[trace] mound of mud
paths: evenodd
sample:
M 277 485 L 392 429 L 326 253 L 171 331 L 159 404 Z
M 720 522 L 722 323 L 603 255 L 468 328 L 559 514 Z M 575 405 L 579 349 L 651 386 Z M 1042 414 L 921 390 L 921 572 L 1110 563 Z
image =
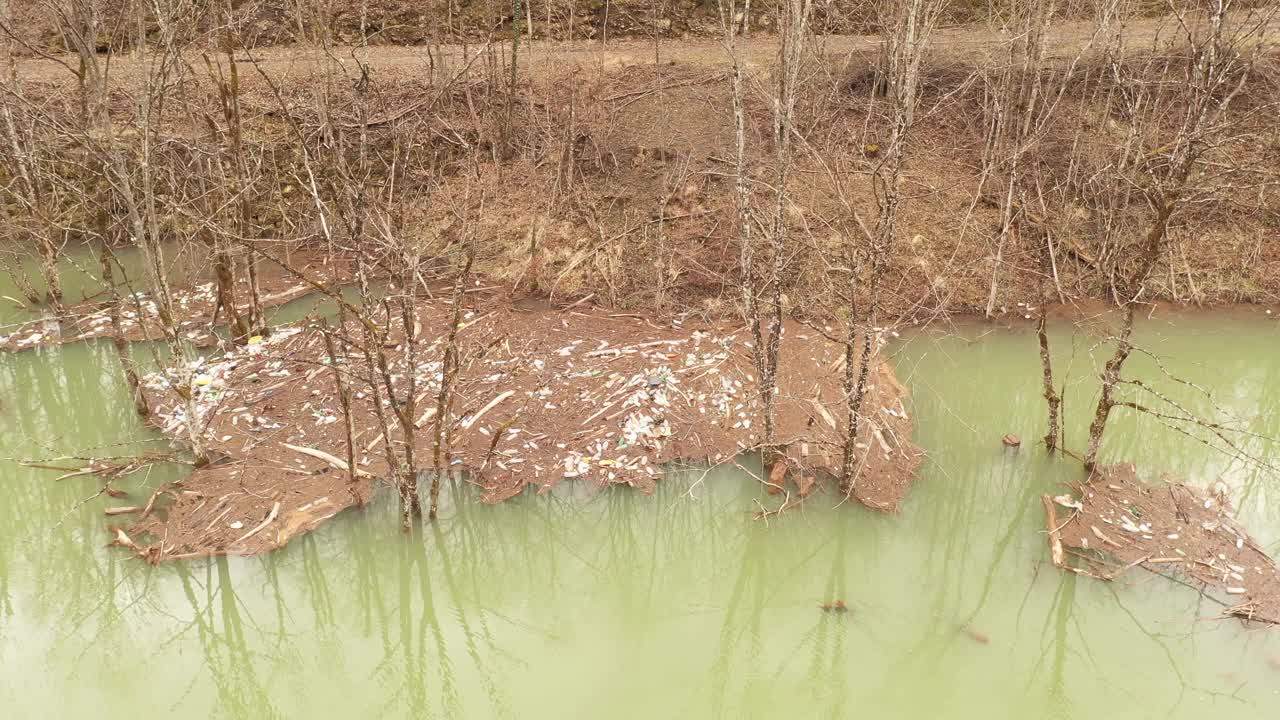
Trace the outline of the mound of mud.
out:
M 662 478 L 664 464 L 677 460 L 723 464 L 763 445 L 762 419 L 748 332 L 741 328 L 683 323 L 663 327 L 637 316 L 609 315 L 605 310 L 522 311 L 503 299 L 470 297 L 459 333 L 460 369 L 446 422 L 452 437 L 443 462 L 482 487 L 484 500 L 495 503 L 530 489 L 541 492 L 565 480 L 603 485 L 625 484 L 649 493 Z M 351 411 L 357 472 L 348 473 L 346 422 L 321 330 L 300 324 L 200 365 L 193 387 L 205 444 L 222 461 L 196 470 L 178 486 L 163 489 L 171 499 L 116 538 L 153 561 L 219 553 L 253 554 L 276 548 L 347 507 L 367 502 L 378 479 L 388 477 L 387 442 L 402 452 L 406 439 L 393 421 L 388 438 L 373 406 L 374 387 L 383 375 L 360 352 L 339 350 L 338 369 L 354 393 Z M 844 407 L 842 388 L 843 347 L 823 337 L 826 332 L 792 323 L 785 328 L 780 362 L 776 436 L 787 451 L 764 482 L 793 504 L 839 473 Z M 910 442 L 911 424 L 903 403 L 905 392 L 886 363 L 876 363 L 860 426 L 854 499 L 881 511 L 896 510 L 922 455 Z M 448 298 L 421 301 L 414 322 L 420 342 L 413 360 L 401 339 L 387 347 L 393 391 L 407 400 L 408 374 L 416 376 L 414 451 L 419 469 L 432 469 L 443 352 L 453 308 Z M 168 387 L 173 378 L 157 374 L 147 379 L 156 424 L 179 444 L 188 436 L 187 417 Z M 385 387 L 379 387 L 384 417 L 390 414 Z M 341 331 L 354 338 L 360 334 L 354 323 Z M 405 337 L 391 319 L 393 338 Z
M 1043 497 L 1054 564 L 1064 569 L 1109 581 L 1138 566 L 1159 574 L 1172 574 L 1201 588 L 1206 595 L 1223 605 L 1223 614 L 1271 624 L 1280 624 L 1280 574 L 1273 560 L 1235 519 L 1228 499 L 1223 489 L 1208 492 L 1167 478 L 1163 484 L 1147 484 L 1138 480 L 1134 467 L 1127 464 L 1101 468 L 1071 496 Z M 1070 512 L 1066 520 L 1059 523 L 1058 512 Z

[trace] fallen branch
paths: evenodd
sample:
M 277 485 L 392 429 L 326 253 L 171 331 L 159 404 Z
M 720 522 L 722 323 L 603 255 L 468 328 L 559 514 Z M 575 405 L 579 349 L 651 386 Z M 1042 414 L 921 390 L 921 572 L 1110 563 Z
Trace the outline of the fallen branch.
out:
M 293 445 L 286 443 L 281 443 L 281 445 L 296 452 L 316 458 L 326 462 L 333 467 L 348 473 L 350 468 L 347 462 L 328 453 L 317 449 Z M 371 478 L 375 476 L 364 470 L 357 468 L 355 471 L 356 476 L 362 478 Z
M 516 393 L 512 390 L 508 390 L 498 395 L 475 414 L 466 420 L 462 421 L 460 424 L 463 429 L 469 429 L 477 422 L 488 412 L 502 402 Z
M 270 512 L 264 521 L 259 524 L 236 540 L 234 544 L 239 544 L 261 531 L 277 518 L 282 505 L 279 501 L 275 501 Z
M 1052 563 L 1058 569 L 1071 569 L 1065 566 L 1065 557 L 1059 529 L 1060 527 L 1057 521 L 1055 505 L 1050 495 L 1044 494 L 1042 500 L 1045 512 L 1047 533 L 1051 552 Z

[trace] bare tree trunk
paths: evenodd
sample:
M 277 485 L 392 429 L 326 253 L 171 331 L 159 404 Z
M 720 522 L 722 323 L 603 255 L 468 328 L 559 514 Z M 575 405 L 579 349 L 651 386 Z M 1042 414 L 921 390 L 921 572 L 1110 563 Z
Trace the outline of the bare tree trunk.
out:
M 252 251 L 254 233 L 252 228 L 253 206 L 250 174 L 245 152 L 238 66 L 234 53 L 236 44 L 230 0 L 219 12 L 223 30 L 219 39 L 226 68 L 225 74 L 206 57 L 206 64 L 210 76 L 217 86 L 225 132 L 218 132 L 224 163 L 229 168 L 227 193 L 232 210 L 232 229 L 241 240 L 251 244 L 245 268 L 249 287 L 249 303 L 247 315 L 243 317 L 235 303 L 236 264 L 224 243 L 217 243 L 214 260 L 220 304 L 228 310 L 236 343 L 244 343 L 250 335 L 264 332 L 266 325 L 261 301 L 256 256 Z
M 783 275 L 788 246 L 789 190 L 796 95 L 811 9 L 811 0 L 788 0 L 780 12 L 780 40 L 777 94 L 773 101 L 774 117 L 773 129 L 775 152 L 775 199 L 771 233 L 769 240 L 772 260 L 769 276 L 765 284 L 770 294 L 767 336 L 764 347 L 756 345 L 758 380 L 764 413 L 764 443 L 768 452 L 776 452 L 776 414 L 777 376 L 783 329 Z
M 752 198 L 747 167 L 746 110 L 746 79 L 738 41 L 750 11 L 750 0 L 746 1 L 740 13 L 735 0 L 720 0 L 719 5 L 723 44 L 730 55 L 733 67 L 731 75 L 735 136 L 735 206 L 738 224 L 740 279 L 744 319 L 751 334 L 757 389 L 763 408 L 767 467 L 774 461 L 774 369 L 779 348 L 782 306 L 780 285 L 775 282 L 771 289 L 757 267 L 756 241 L 752 233 Z M 779 163 L 771 243 L 776 255 L 772 274 L 775 281 L 781 276 L 780 264 L 785 259 L 786 199 L 785 187 L 790 159 L 791 114 L 794 108 L 794 97 L 784 111 L 782 93 L 791 93 L 792 87 L 787 63 L 794 53 L 798 63 L 799 49 L 793 42 L 789 45 L 785 42 L 780 51 L 780 97 L 776 98 L 774 130 L 777 156 L 785 162 Z M 773 307 L 767 319 L 761 312 L 762 294 L 767 288 L 773 290 Z M 803 32 L 803 25 L 797 23 L 792 32 Z M 788 4 L 784 13 L 789 17 L 794 8 Z M 764 330 L 766 321 L 772 330 L 767 336 Z M 785 118 L 785 137 L 779 122 Z
M 329 361 L 343 414 L 349 481 L 354 484 L 358 479 L 354 420 L 351 407 L 351 396 L 350 385 L 344 376 L 343 369 L 327 319 L 322 321 L 322 332 Z M 345 359 L 345 351 L 341 358 Z
M 503 155 L 510 154 L 513 150 L 514 133 L 513 126 L 513 115 L 518 77 L 518 63 L 522 18 L 522 0 L 512 0 L 512 45 L 506 104 L 503 125 Z
M 753 345 L 757 349 L 762 347 L 761 322 L 756 284 L 755 255 L 755 245 L 751 232 L 751 193 L 746 164 L 745 84 L 743 63 L 739 55 L 737 39 L 739 28 L 736 18 L 736 3 L 732 0 L 721 0 L 720 7 L 723 41 L 731 57 L 733 67 L 731 76 L 732 88 L 732 101 L 735 135 L 735 204 L 738 224 L 739 258 L 744 311 L 744 318 L 752 333 Z M 743 16 L 749 11 L 750 0 L 747 1 Z M 757 361 L 757 373 L 761 367 Z
M 1005 11 L 993 12 L 993 34 L 1006 38 L 1005 58 L 993 74 L 984 71 L 982 76 L 987 86 L 984 93 L 987 126 L 982 173 L 983 180 L 992 175 L 1003 175 L 1004 186 L 1000 201 L 1000 219 L 995 241 L 996 247 L 985 312 L 988 317 L 993 316 L 998 294 L 1000 274 L 1006 248 L 1019 240 L 1017 229 L 1027 206 L 1023 156 L 1028 153 L 1050 117 L 1080 56 L 1076 58 L 1060 77 L 1056 98 L 1045 84 L 1044 74 L 1045 42 L 1051 21 L 1057 9 L 1057 0 L 1018 0 Z
M 135 409 L 138 415 L 144 417 L 149 416 L 149 409 L 145 396 L 142 391 L 139 377 L 131 357 L 130 347 L 124 335 L 120 320 L 120 299 L 115 285 L 113 267 L 116 259 L 104 232 L 99 258 L 103 283 L 109 295 L 109 316 L 112 329 L 113 344 L 131 393 Z M 105 212 L 99 211 L 99 229 L 105 229 L 106 221 Z
M 1115 351 L 1105 365 L 1101 376 L 1102 386 L 1100 396 L 1090 428 L 1084 466 L 1090 473 L 1095 469 L 1103 435 L 1112 410 L 1116 406 L 1115 391 L 1122 378 L 1123 367 L 1132 352 L 1131 338 L 1135 319 L 1135 308 L 1145 288 L 1145 283 L 1163 252 L 1168 231 L 1168 223 L 1176 207 L 1177 195 L 1187 177 L 1183 174 L 1173 197 L 1168 197 L 1161 203 L 1147 235 L 1137 268 L 1132 276 L 1125 279 L 1120 289 L 1124 315 Z
M 65 314 L 58 260 L 59 249 L 54 243 L 48 232 L 41 232 L 39 245 L 42 270 L 46 283 L 46 299 L 57 315 L 61 316 Z
M 31 135 L 19 132 L 7 94 L 0 102 L 0 112 L 3 116 L 3 132 L 8 151 L 6 163 L 12 166 L 5 168 L 15 181 L 14 191 L 25 207 L 29 220 L 24 229 L 29 241 L 34 241 L 42 274 L 46 283 L 46 300 L 59 317 L 64 316 L 63 296 L 57 259 L 60 249 L 53 239 L 54 226 L 45 219 L 45 199 L 36 164 L 34 141 Z M 3 86 L 7 92 L 20 96 L 21 88 L 17 79 L 16 65 L 5 42 L 5 62 Z M 32 290 L 28 294 L 33 302 L 39 301 Z
M 1046 401 L 1048 417 L 1048 427 L 1044 440 L 1046 447 L 1051 453 L 1057 450 L 1060 431 L 1060 418 L 1061 398 L 1055 389 L 1049 340 L 1047 332 L 1047 324 L 1048 308 L 1042 303 L 1037 328 L 1037 332 L 1043 380 L 1043 395 Z
M 751 232 L 751 196 L 746 165 L 745 78 L 737 37 L 744 30 L 751 3 L 746 1 L 740 13 L 735 0 L 720 0 L 719 7 L 723 43 L 734 65 L 731 76 L 735 134 L 735 200 L 739 230 L 741 286 L 744 318 L 751 333 L 758 395 L 762 406 L 765 462 L 771 465 L 777 452 L 775 418 L 777 368 L 781 350 L 784 312 L 783 275 L 787 254 L 790 174 L 796 93 L 811 7 L 811 0 L 789 0 L 779 8 L 781 43 L 778 56 L 777 91 L 772 99 L 775 160 L 775 192 L 768 242 L 772 258 L 766 273 L 758 269 L 755 242 Z M 761 312 L 765 293 L 769 297 L 767 314 Z
M 1114 393 L 1120 380 L 1123 367 L 1132 351 L 1132 345 L 1130 341 L 1134 323 L 1134 303 L 1130 302 L 1125 305 L 1123 323 L 1114 354 L 1106 363 L 1101 377 L 1102 383 L 1101 393 L 1089 431 L 1088 445 L 1084 464 L 1087 471 L 1092 472 L 1095 468 L 1102 440 L 1111 411 L 1116 404 Z
M 429 521 L 437 520 L 440 484 L 450 471 L 451 455 L 451 409 L 454 385 L 460 368 L 460 358 L 458 346 L 458 333 L 462 320 L 462 309 L 465 298 L 466 281 L 469 276 L 474 259 L 474 248 L 469 246 L 464 266 L 457 275 L 452 294 L 453 312 L 443 351 L 441 387 L 437 397 L 434 437 L 433 460 L 434 469 L 430 491 Z
M 907 140 L 913 128 L 918 101 L 920 68 L 927 43 L 941 11 L 940 0 L 896 0 L 882 20 L 886 63 L 885 80 L 892 105 L 889 121 L 888 141 L 881 160 L 873 169 L 871 188 L 879 210 L 874 232 L 867 228 L 857 213 L 852 214 L 870 245 L 866 303 L 858 307 L 859 272 L 856 249 L 850 253 L 850 280 L 847 289 L 848 322 L 845 339 L 845 364 L 843 382 L 845 397 L 846 424 L 842 455 L 841 489 L 847 496 L 855 490 L 857 469 L 856 448 L 861 408 L 864 402 L 871 368 L 877 348 L 875 336 L 878 316 L 880 282 L 892 256 L 896 241 L 902 177 L 907 151 Z M 854 355 L 860 343 L 860 352 L 855 375 Z
M 418 471 L 416 461 L 416 417 L 418 381 L 416 372 L 405 373 L 407 385 L 405 399 L 395 407 L 403 435 L 406 470 L 402 492 L 406 502 L 407 515 L 413 518 L 420 518 L 422 514 L 420 496 L 418 492 Z M 407 367 L 416 369 L 419 342 L 414 299 L 416 293 L 411 289 L 416 287 L 416 278 L 410 278 L 408 287 L 401 287 L 404 295 L 400 301 L 401 320 L 404 325 Z M 388 311 L 388 325 L 390 320 Z

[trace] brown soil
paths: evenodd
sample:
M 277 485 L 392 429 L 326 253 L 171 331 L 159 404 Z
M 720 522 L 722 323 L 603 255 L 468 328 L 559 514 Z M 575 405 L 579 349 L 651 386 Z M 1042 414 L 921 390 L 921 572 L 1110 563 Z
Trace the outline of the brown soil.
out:
M 1089 482 L 1076 489 L 1075 496 L 1044 497 L 1054 563 L 1076 572 L 1110 580 L 1137 566 L 1155 573 L 1180 578 L 1202 589 L 1205 596 L 1221 604 L 1225 615 L 1272 624 L 1280 624 L 1280 572 L 1271 558 L 1235 519 L 1228 499 L 1221 488 L 1207 492 L 1167 478 L 1160 485 L 1140 482 L 1132 465 L 1118 465 L 1100 469 Z M 1056 522 L 1058 512 L 1071 512 L 1066 521 Z
M 660 326 L 643 317 L 614 315 L 589 305 L 566 311 L 523 311 L 491 294 L 473 297 L 460 334 L 463 359 L 454 402 L 452 468 L 465 470 L 489 502 L 498 502 L 530 488 L 542 492 L 566 478 L 599 486 L 625 484 L 649 493 L 663 476 L 663 464 L 676 460 L 728 463 L 763 443 L 762 424 L 746 330 L 687 321 Z M 332 462 L 298 448 L 319 450 L 338 459 L 347 457 L 346 442 L 337 391 L 319 330 L 298 325 L 204 366 L 196 384 L 208 446 L 225 460 L 195 471 L 179 485 L 162 491 L 173 499 L 116 538 L 153 561 L 216 553 L 252 554 L 272 550 L 345 508 L 369 500 L 375 480 L 363 477 L 352 483 L 342 461 Z M 788 324 L 781 362 L 777 438 L 787 446 L 784 470 L 770 476 L 783 479 L 781 506 L 792 507 L 839 470 L 842 347 L 802 324 Z M 878 511 L 896 510 L 922 456 L 911 442 L 903 388 L 881 361 L 873 374 L 858 445 L 859 475 L 853 497 Z M 420 468 L 431 467 L 442 342 L 452 311 L 448 300 L 422 301 L 416 319 L 430 341 L 411 370 L 402 344 L 391 352 L 398 394 L 412 370 L 422 383 L 415 414 L 420 416 L 414 444 Z M 353 407 L 360 473 L 383 478 L 389 473 L 384 440 L 368 392 L 369 369 L 360 355 L 348 354 L 339 361 L 359 392 Z M 180 442 L 186 435 L 184 418 L 159 375 L 148 378 L 157 425 Z M 393 429 L 392 440 L 403 445 L 403 434 Z

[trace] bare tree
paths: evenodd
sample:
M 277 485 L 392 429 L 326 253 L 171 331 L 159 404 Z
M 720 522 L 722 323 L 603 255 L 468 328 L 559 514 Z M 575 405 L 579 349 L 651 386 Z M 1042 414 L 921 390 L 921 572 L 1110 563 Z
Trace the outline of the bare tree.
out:
M 171 357 L 168 388 L 181 399 L 187 436 L 197 465 L 207 462 L 199 402 L 198 364 L 189 345 L 180 334 L 178 310 L 174 302 L 165 247 L 170 210 L 159 189 L 161 169 L 159 128 L 165 98 L 185 74 L 181 55 L 190 42 L 200 14 L 188 0 L 157 0 L 147 7 L 137 6 L 129 18 L 142 85 L 132 96 L 133 115 L 126 128 L 118 127 L 107 107 L 108 74 L 96 51 L 101 22 L 98 5 L 84 0 L 68 0 L 64 3 L 49 1 L 46 6 L 57 20 L 60 33 L 77 58 L 77 65 L 54 59 L 76 77 L 81 113 L 71 118 L 30 102 L 17 92 L 6 92 L 6 99 L 22 106 L 55 137 L 71 141 L 83 154 L 81 162 L 109 188 L 107 195 L 91 201 L 99 203 L 97 235 L 106 236 L 106 222 L 101 207 L 109 202 L 122 210 L 125 233 L 140 250 L 159 327 Z M 128 354 L 121 352 L 121 361 L 131 385 L 136 377 Z M 141 311 L 144 307 L 136 292 L 129 294 Z M 141 413 L 145 407 L 135 390 L 135 403 Z M 113 262 L 109 257 L 104 264 L 104 274 Z M 119 322 L 114 323 L 116 335 L 120 337 Z M 140 324 L 149 313 L 139 312 Z
M 429 520 L 437 520 L 439 495 L 442 481 L 451 471 L 451 435 L 453 428 L 452 408 L 456 386 L 462 363 L 460 350 L 459 333 L 463 325 L 462 321 L 466 287 L 475 258 L 474 241 L 468 242 L 464 264 L 455 277 L 451 299 L 453 310 L 442 353 L 440 384 L 437 396 L 434 428 L 433 459 L 434 465 L 430 490 Z
M 211 252 L 217 295 L 215 319 L 219 310 L 225 312 L 235 341 L 242 344 L 252 335 L 266 331 L 256 256 L 250 250 L 244 262 L 249 293 L 248 314 L 242 316 L 236 295 L 236 240 L 250 243 L 257 234 L 253 220 L 254 212 L 255 180 L 244 135 L 239 71 L 235 56 L 237 37 L 232 7 L 229 0 L 218 9 L 217 42 L 221 50 L 222 61 L 218 62 L 204 53 L 203 59 L 208 77 L 217 89 L 219 118 L 201 107 L 200 113 L 220 152 L 207 160 L 207 173 L 218 193 L 201 193 L 206 197 L 218 197 L 217 211 L 212 207 L 206 212 L 207 220 L 202 235 Z
M 55 313 L 61 316 L 64 312 L 58 258 L 64 246 L 56 237 L 55 225 L 49 217 L 50 207 L 45 196 L 49 190 L 39 168 L 38 144 L 34 126 L 20 126 L 15 107 L 25 102 L 22 86 L 17 77 L 17 64 L 13 54 L 12 20 L 10 6 L 6 2 L 0 9 L 0 88 L 4 96 L 0 103 L 0 127 L 6 152 L 0 154 L 0 167 L 13 182 L 7 183 L 6 192 L 21 209 L 21 217 L 14 217 L 8 210 L 8 203 L 0 203 L 4 207 L 2 219 L 10 232 L 18 236 L 20 247 L 35 247 L 46 286 L 46 298 Z M 28 292 L 29 299 L 35 301 L 34 292 Z
M 894 251 L 902 199 L 901 183 L 918 103 L 921 67 L 929 38 L 937 23 L 942 7 L 940 0 L 898 0 L 883 9 L 881 19 L 885 82 L 890 104 L 883 131 L 887 141 L 878 145 L 878 159 L 871 171 L 871 189 L 878 211 L 874 227 L 870 227 L 854 212 L 854 217 L 868 245 L 865 253 L 851 245 L 849 279 L 845 294 L 847 305 L 843 387 L 846 404 L 846 425 L 842 456 L 842 490 L 847 494 L 854 490 L 857 472 L 856 447 L 860 413 L 875 352 L 882 278 Z M 858 306 L 864 284 L 866 300 Z
M 733 63 L 731 76 L 735 135 L 735 203 L 737 215 L 741 289 L 744 319 L 751 333 L 758 394 L 763 413 L 764 443 L 770 464 L 777 450 L 775 425 L 778 363 L 781 350 L 784 313 L 783 277 L 788 253 L 791 172 L 793 160 L 796 99 L 812 7 L 810 0 L 788 0 L 778 5 L 779 44 L 774 87 L 769 99 L 772 112 L 773 166 L 773 203 L 768 218 L 763 249 L 767 250 L 766 263 L 760 262 L 761 243 L 753 235 L 754 211 L 747 164 L 746 81 L 739 36 L 745 29 L 750 13 L 749 0 L 740 9 L 733 0 L 721 0 L 719 6 L 723 44 Z
M 1115 185 L 1131 189 L 1140 206 L 1145 229 L 1139 237 L 1131 240 L 1109 269 L 1113 298 L 1123 313 L 1114 351 L 1103 367 L 1101 392 L 1090 428 L 1084 463 L 1091 472 L 1095 468 L 1107 423 L 1115 407 L 1145 410 L 1143 404 L 1116 396 L 1121 387 L 1144 389 L 1141 381 L 1124 379 L 1122 369 L 1135 348 L 1132 339 L 1136 309 L 1144 300 L 1153 271 L 1165 255 L 1170 242 L 1171 222 L 1178 210 L 1229 191 L 1241 182 L 1240 169 L 1228 161 L 1218 162 L 1218 157 L 1248 136 L 1249 118 L 1276 112 L 1275 105 L 1236 111 L 1233 103 L 1247 87 L 1257 60 L 1265 50 L 1265 30 L 1278 12 L 1273 6 L 1257 8 L 1227 0 L 1211 0 L 1202 9 L 1174 6 L 1179 43 L 1136 62 L 1126 59 L 1123 43 L 1108 54 L 1108 69 L 1117 84 L 1116 101 L 1129 119 L 1128 129 L 1116 150 L 1117 160 L 1109 167 L 1113 198 Z
M 812 0 L 787 0 L 778 8 L 779 44 L 776 93 L 771 100 L 773 112 L 774 171 L 774 204 L 768 241 L 772 261 L 756 293 L 768 293 L 767 335 L 754 346 L 760 393 L 764 410 L 764 444 L 773 452 L 776 439 L 775 424 L 778 368 L 782 340 L 784 312 L 783 279 L 788 250 L 791 169 L 793 160 L 793 142 L 796 96 L 809 28 L 809 20 L 812 8 Z
M 1082 10 L 1070 2 L 1063 3 L 1056 0 L 1023 0 L 991 11 L 992 35 L 1001 39 L 997 62 L 980 70 L 983 90 L 984 142 L 978 196 L 986 195 L 988 185 L 999 214 L 994 240 L 995 252 L 985 312 L 988 318 L 994 314 L 1006 249 L 1022 244 L 1035 245 L 1035 255 L 1040 258 L 1040 310 L 1037 335 L 1042 366 L 1043 392 L 1047 405 L 1048 429 L 1043 441 L 1051 452 L 1056 449 L 1060 432 L 1061 398 L 1054 384 L 1047 323 L 1052 297 L 1042 289 L 1050 277 L 1057 277 L 1053 235 L 1044 219 L 1047 212 L 1040 176 L 1043 170 L 1035 158 L 1046 135 L 1055 128 L 1059 105 L 1085 55 L 1091 51 L 1105 23 L 1099 21 L 1092 35 L 1082 43 L 1069 63 L 1053 65 L 1046 60 L 1046 40 L 1050 35 L 1052 22 L 1060 12 L 1072 17 Z

